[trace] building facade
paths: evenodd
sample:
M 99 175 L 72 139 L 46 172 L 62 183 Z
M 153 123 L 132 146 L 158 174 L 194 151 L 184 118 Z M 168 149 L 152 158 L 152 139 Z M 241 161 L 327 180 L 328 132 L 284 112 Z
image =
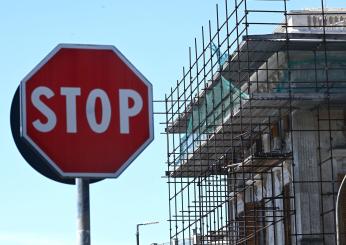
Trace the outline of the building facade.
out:
M 213 33 L 210 21 L 208 28 L 202 28 L 202 37 L 189 52 L 189 67 L 183 70 L 183 76 L 166 96 L 167 173 L 169 193 L 170 233 L 173 244 L 247 244 L 251 245 L 274 244 L 337 244 L 338 231 L 341 245 L 345 243 L 345 215 L 337 220 L 337 207 L 340 213 L 345 212 L 345 205 L 335 205 L 341 182 L 346 174 L 346 9 L 327 8 L 322 1 L 317 0 L 315 8 L 300 10 L 290 9 L 295 1 L 260 2 L 253 0 L 225 1 L 224 12 L 217 8 L 216 29 Z

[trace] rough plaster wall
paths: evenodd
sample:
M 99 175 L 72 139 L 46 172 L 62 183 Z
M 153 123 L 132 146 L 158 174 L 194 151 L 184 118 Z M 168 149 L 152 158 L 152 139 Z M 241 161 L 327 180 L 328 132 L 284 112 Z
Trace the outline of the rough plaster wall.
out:
M 344 113 L 342 108 L 337 109 L 333 108 L 329 109 L 325 108 L 320 110 L 319 116 L 322 120 L 320 121 L 319 128 L 326 131 L 320 132 L 320 136 L 321 158 L 322 162 L 321 167 L 321 178 L 323 182 L 322 189 L 322 210 L 325 214 L 323 217 L 323 222 L 324 232 L 327 233 L 324 240 L 326 245 L 331 245 L 335 244 L 335 235 L 336 230 L 335 225 L 335 210 L 336 194 L 340 185 L 336 182 L 338 179 L 338 175 L 345 173 L 344 164 L 344 160 L 346 156 L 346 151 L 344 150 L 346 146 L 344 128 Z
M 270 225 L 266 230 L 266 240 L 268 245 L 276 244 L 275 243 L 274 226 Z M 272 176 L 268 174 L 266 177 L 265 182 L 266 196 L 268 197 L 272 197 L 273 193 L 272 186 Z M 271 224 L 273 221 L 273 212 L 269 211 L 266 211 L 265 213 L 267 225 L 269 221 Z M 266 202 L 265 207 L 269 209 L 268 210 L 274 206 L 272 202 Z
M 275 199 L 275 208 L 281 211 L 276 213 L 278 217 L 275 218 L 275 226 L 276 242 L 275 244 L 279 245 L 284 244 L 284 230 L 283 217 L 279 217 L 284 215 L 283 210 L 284 209 L 283 204 L 283 199 L 281 198 L 277 198 L 279 199 Z M 274 173 L 274 195 L 277 196 L 281 194 L 282 194 L 283 186 L 282 172 L 280 168 L 278 168 Z
M 267 221 L 265 222 L 276 223 L 270 226 L 266 229 L 266 240 L 268 245 L 284 245 L 284 224 L 282 219 L 283 212 L 281 212 L 283 209 L 283 202 L 282 198 L 276 198 L 271 202 L 267 202 L 266 205 L 267 208 L 275 208 L 276 212 L 266 211 Z M 272 175 L 268 175 L 265 181 L 266 197 L 274 197 L 282 194 L 283 183 L 282 172 L 280 168 L 276 168 Z
M 318 135 L 316 131 L 317 125 L 316 114 L 309 110 L 300 110 L 293 113 L 292 124 L 293 134 L 292 132 L 293 142 L 294 172 L 295 181 L 305 181 L 300 183 L 295 183 L 296 211 L 296 216 L 297 223 L 296 232 L 299 234 L 306 234 L 298 238 L 299 241 L 306 241 L 318 239 L 322 236 L 318 235 L 310 235 L 321 233 L 320 204 L 320 187 L 318 182 L 319 178 L 319 163 L 317 147 L 318 147 Z

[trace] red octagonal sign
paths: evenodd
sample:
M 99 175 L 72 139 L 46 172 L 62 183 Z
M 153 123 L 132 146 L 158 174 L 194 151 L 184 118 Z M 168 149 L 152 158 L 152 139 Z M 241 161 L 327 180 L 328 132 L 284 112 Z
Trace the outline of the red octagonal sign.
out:
M 85 45 L 78 45 L 60 44 L 37 66 L 21 81 L 21 129 L 22 137 L 42 155 L 52 167 L 64 177 L 117 177 L 153 139 L 152 114 L 152 86 L 136 68 L 113 46 Z

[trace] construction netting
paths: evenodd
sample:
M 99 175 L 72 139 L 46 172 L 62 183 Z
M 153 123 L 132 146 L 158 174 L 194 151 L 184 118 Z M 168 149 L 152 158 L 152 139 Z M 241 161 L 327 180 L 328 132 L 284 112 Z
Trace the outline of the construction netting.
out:
M 286 93 L 290 91 L 294 93 L 312 93 L 329 92 L 335 93 L 344 92 L 346 88 L 346 82 L 343 78 L 346 76 L 346 72 L 344 68 L 346 65 L 346 51 L 328 51 L 327 53 L 322 51 L 294 51 L 286 52 L 280 51 L 269 58 L 267 62 L 263 64 L 257 72 L 252 75 L 251 79 L 252 83 L 250 91 L 277 93 Z
M 207 87 L 205 96 L 192 107 L 192 110 L 187 120 L 187 131 L 182 135 L 181 139 L 180 154 L 181 158 L 185 158 L 187 153 L 191 153 L 199 147 L 204 141 L 208 139 L 208 135 L 212 134 L 217 128 L 217 127 L 222 125 L 226 118 L 239 109 L 240 102 L 249 99 L 249 95 L 238 88 L 230 81 L 221 76 L 220 80 L 210 88 Z

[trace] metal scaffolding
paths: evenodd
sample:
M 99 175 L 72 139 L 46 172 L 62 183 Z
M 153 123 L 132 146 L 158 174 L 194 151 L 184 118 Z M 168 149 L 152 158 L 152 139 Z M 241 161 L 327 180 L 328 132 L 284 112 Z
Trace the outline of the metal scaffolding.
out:
M 167 175 L 169 188 L 170 238 L 173 244 L 311 244 L 336 244 L 336 200 L 340 184 L 346 172 L 346 9 L 326 8 L 323 0 L 315 0 L 311 9 L 297 10 L 293 9 L 296 0 L 265 1 L 245 0 L 226 0 L 222 12 L 217 5 L 216 28 L 214 32 L 210 20 L 207 30 L 202 27 L 201 41 L 195 40 L 194 47 L 189 49 L 189 66 L 183 69 L 183 76 L 166 96 Z

